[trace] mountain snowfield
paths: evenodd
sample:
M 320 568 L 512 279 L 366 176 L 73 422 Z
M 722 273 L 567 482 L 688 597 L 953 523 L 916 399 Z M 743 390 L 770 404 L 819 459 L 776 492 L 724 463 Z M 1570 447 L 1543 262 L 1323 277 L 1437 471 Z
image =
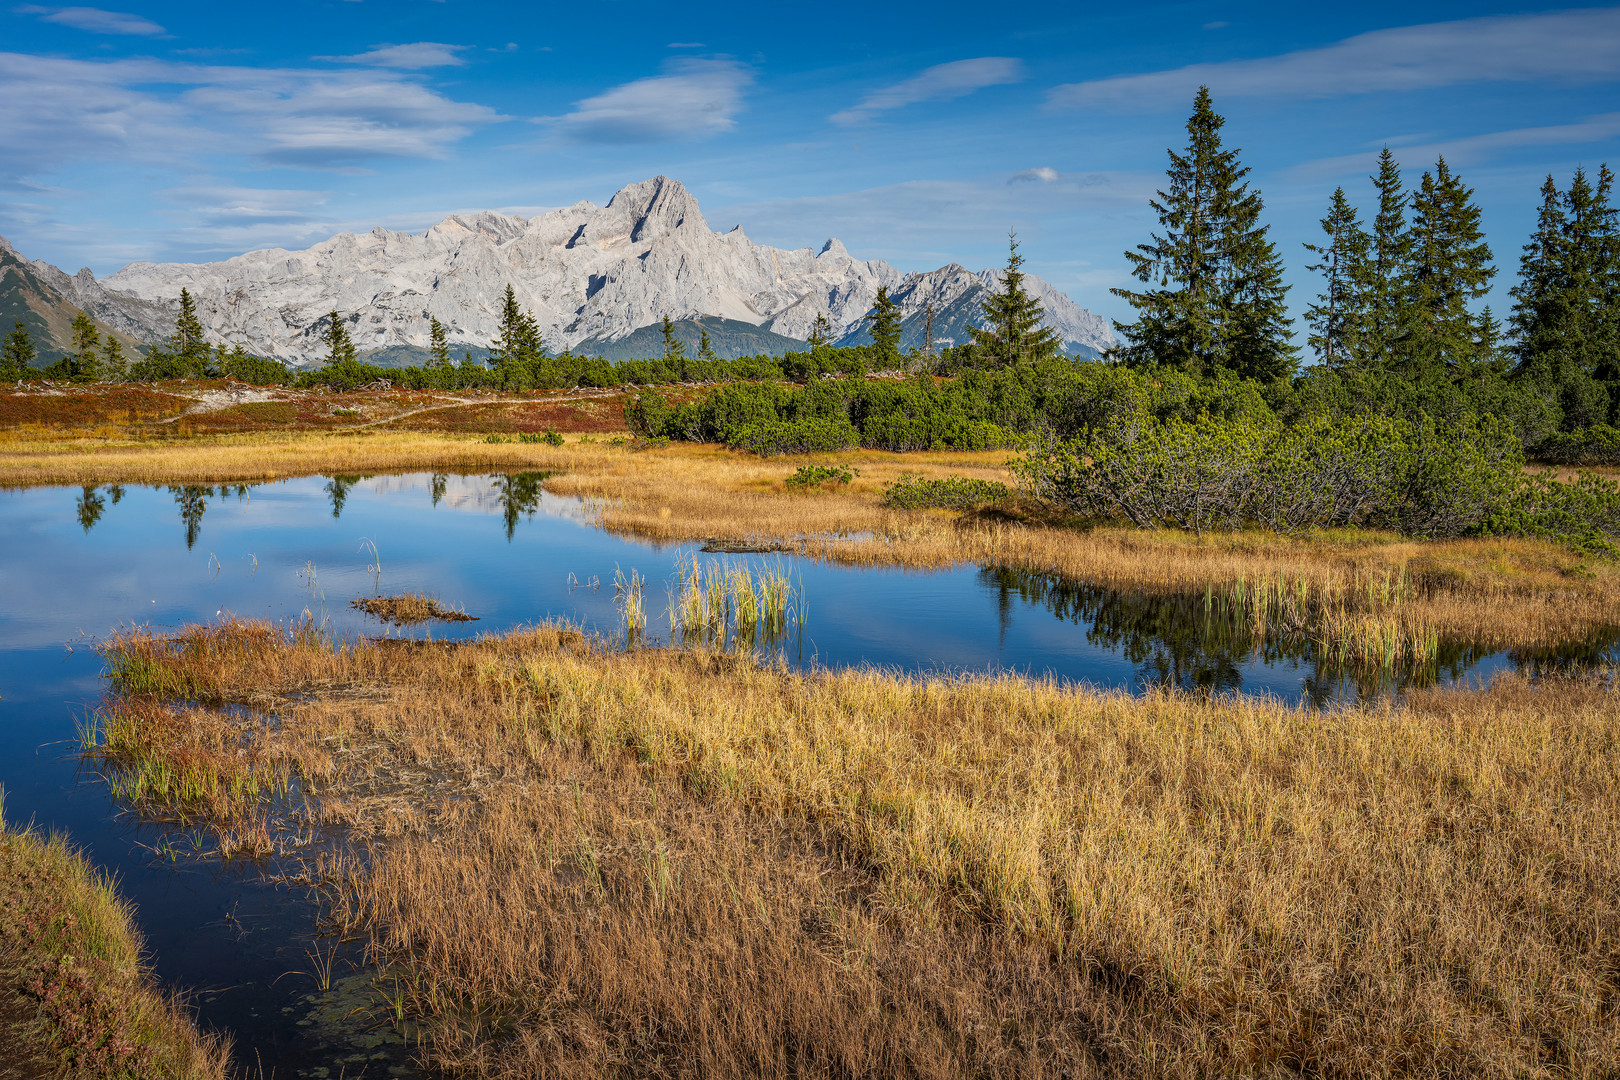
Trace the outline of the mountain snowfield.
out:
M 172 308 L 182 288 L 189 289 L 211 340 L 243 344 L 250 352 L 305 364 L 324 357 L 326 317 L 335 308 L 346 321 L 358 350 L 427 345 L 431 317 L 447 326 L 452 346 L 486 345 L 496 337 L 504 289 L 511 283 L 520 304 L 534 312 L 548 348 L 583 348 L 620 339 L 667 316 L 677 320 L 716 315 L 797 339 L 807 339 L 818 314 L 826 314 L 841 342 L 863 340 L 863 318 L 883 285 L 901 306 L 907 345 L 921 344 L 925 307 L 932 302 L 936 343 L 964 340 L 987 289 L 999 287 L 999 270 L 972 272 L 953 264 L 932 272 L 903 274 L 884 261 L 854 259 L 837 239 L 820 249 L 783 250 L 753 243 L 739 227 L 720 234 L 709 228 L 694 197 L 677 181 L 660 176 L 620 189 L 604 208 L 586 201 L 527 220 L 494 212 L 450 216 L 419 235 L 377 228 L 367 234 L 341 234 L 303 251 L 262 250 L 211 264 L 134 262 L 99 283 L 115 306 L 124 297 Z M 1070 352 L 1096 353 L 1115 343 L 1108 323 L 1037 277 L 1028 280 Z

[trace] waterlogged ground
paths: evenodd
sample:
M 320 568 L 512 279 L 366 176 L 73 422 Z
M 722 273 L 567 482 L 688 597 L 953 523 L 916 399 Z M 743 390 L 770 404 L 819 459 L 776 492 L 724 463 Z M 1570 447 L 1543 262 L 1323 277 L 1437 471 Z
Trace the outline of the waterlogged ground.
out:
M 396 1031 L 386 988 L 373 986 L 342 948 L 318 936 L 314 909 L 301 892 L 266 886 L 253 871 L 225 872 L 174 853 L 175 836 L 118 813 L 101 781 L 78 765 L 76 730 L 103 690 L 96 640 L 119 626 L 216 620 L 229 614 L 275 620 L 314 619 L 339 636 L 383 633 L 464 637 L 558 617 L 605 636 L 623 636 L 614 580 L 634 574 L 645 580 L 646 644 L 669 639 L 668 598 L 678 592 L 677 567 L 692 560 L 785 574 L 796 594 L 788 630 L 768 647 L 796 666 L 872 664 L 909 671 L 1013 671 L 1133 690 L 1159 685 L 1263 694 L 1319 704 L 1391 688 L 1394 678 L 1349 679 L 1320 669 L 1301 642 L 1262 641 L 1212 611 L 1203 597 L 1155 598 L 1110 593 L 991 567 L 925 573 L 840 567 L 784 553 L 703 554 L 695 545 L 659 548 L 597 529 L 592 506 L 547 494 L 540 476 L 422 476 L 312 478 L 253 486 L 46 488 L 0 493 L 0 773 L 8 819 L 66 831 L 101 866 L 115 872 L 136 905 L 158 976 L 191 995 L 205 1024 L 234 1033 L 240 1062 L 279 1076 L 386 1076 L 408 1072 L 408 1036 Z M 357 596 L 424 593 L 479 620 L 392 629 L 349 606 Z M 1420 680 L 1480 679 L 1507 667 L 1555 660 L 1481 654 L 1452 647 Z M 1614 659 L 1614 643 L 1603 640 L 1564 660 Z

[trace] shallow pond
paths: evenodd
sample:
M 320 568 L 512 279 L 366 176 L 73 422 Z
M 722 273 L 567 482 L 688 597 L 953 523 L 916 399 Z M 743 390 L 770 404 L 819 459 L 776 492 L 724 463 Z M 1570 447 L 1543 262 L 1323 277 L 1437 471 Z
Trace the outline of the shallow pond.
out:
M 166 983 L 190 992 L 205 1024 L 234 1033 L 240 1062 L 280 1076 L 399 1075 L 406 1052 L 363 1007 L 352 1027 L 332 1024 L 334 987 L 320 993 L 313 907 L 301 895 L 162 856 L 161 832 L 117 811 L 100 781 L 78 764 L 76 726 L 103 691 L 96 640 L 122 625 L 170 626 L 233 615 L 281 620 L 312 618 L 341 635 L 384 633 L 465 637 L 559 617 L 608 637 L 623 637 L 614 585 L 616 574 L 646 579 L 647 642 L 669 638 L 668 600 L 678 592 L 677 565 L 719 563 L 784 574 L 797 596 L 786 633 L 763 645 L 800 667 L 871 664 L 906 671 L 1013 671 L 1136 691 L 1156 684 L 1262 694 L 1321 704 L 1391 688 L 1386 680 L 1360 684 L 1321 668 L 1304 645 L 1262 641 L 1210 614 L 1204 598 L 1123 595 L 994 567 L 920 572 L 836 566 L 787 553 L 708 555 L 694 545 L 657 547 L 598 529 L 590 505 L 546 493 L 542 475 L 418 476 L 310 478 L 250 486 L 43 488 L 0 493 L 0 774 L 7 819 L 62 830 L 113 873 L 136 905 L 157 972 Z M 479 620 L 393 630 L 349 606 L 357 596 L 422 592 Z M 1482 679 L 1516 665 L 1615 659 L 1612 639 L 1560 657 L 1531 659 L 1451 648 L 1424 679 Z M 365 998 L 344 967 L 333 974 L 334 985 Z

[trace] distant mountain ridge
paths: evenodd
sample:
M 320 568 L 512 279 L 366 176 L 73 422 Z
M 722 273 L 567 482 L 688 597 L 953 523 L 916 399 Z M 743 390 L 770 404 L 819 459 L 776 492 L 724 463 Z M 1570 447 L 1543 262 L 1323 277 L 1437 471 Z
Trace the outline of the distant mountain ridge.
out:
M 133 299 L 111 300 L 87 268 L 72 276 L 46 263 L 27 260 L 0 236 L 0 336 L 6 335 L 19 321 L 27 330 L 37 349 L 36 365 L 44 368 L 70 351 L 70 325 L 80 309 L 92 318 L 101 336 L 117 335 L 129 355 L 135 355 L 137 343 L 149 341 L 156 326 L 173 327 L 174 315 L 163 306 Z
M 536 313 L 546 345 L 608 356 L 657 355 L 643 345 L 666 314 L 695 336 L 703 319 L 722 357 L 743 350 L 781 353 L 808 339 L 818 314 L 829 318 L 838 345 L 869 340 L 863 320 L 883 285 L 901 306 L 904 348 L 922 346 L 930 303 L 936 345 L 965 341 L 987 291 L 1000 286 L 999 270 L 971 272 L 955 263 L 929 273 L 903 273 L 881 260 L 857 260 L 834 238 L 819 249 L 786 250 L 753 243 L 738 227 L 722 234 L 709 229 L 694 197 L 677 181 L 660 176 L 621 188 L 603 208 L 586 201 L 527 220 L 494 212 L 450 216 L 419 235 L 377 228 L 366 234 L 340 234 L 303 251 L 262 250 L 211 264 L 134 262 L 99 283 L 88 272 L 53 283 L 65 298 L 147 342 L 168 335 L 180 290 L 189 288 L 210 341 L 240 344 L 253 353 L 306 364 L 324 357 L 327 314 L 336 308 L 360 351 L 403 358 L 426 346 L 432 317 L 447 326 L 454 355 L 469 346 L 486 346 L 497 335 L 501 299 L 509 283 L 523 306 Z M 1109 324 L 1036 276 L 1027 280 L 1046 305 L 1047 319 L 1071 353 L 1094 355 L 1114 344 Z

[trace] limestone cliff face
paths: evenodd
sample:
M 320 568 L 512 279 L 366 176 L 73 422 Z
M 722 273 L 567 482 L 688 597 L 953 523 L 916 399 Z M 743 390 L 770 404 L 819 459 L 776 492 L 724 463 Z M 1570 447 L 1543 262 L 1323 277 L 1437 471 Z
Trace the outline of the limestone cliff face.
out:
M 492 212 L 448 217 L 419 235 L 375 229 L 368 234 L 341 234 L 304 251 L 266 250 L 208 264 L 133 263 L 93 286 L 97 293 L 142 309 L 171 308 L 182 288 L 190 289 L 210 338 L 243 345 L 253 352 L 302 363 L 323 356 L 324 318 L 336 308 L 360 350 L 397 345 L 426 346 L 431 317 L 448 327 L 452 344 L 486 344 L 495 337 L 503 291 L 511 283 L 521 304 L 536 314 L 547 345 L 555 350 L 589 341 L 615 341 L 660 319 L 715 315 L 754 324 L 791 338 L 807 338 L 818 314 L 825 314 L 842 337 L 856 340 L 879 287 L 886 285 L 901 304 L 909 328 L 928 303 L 960 313 L 976 308 L 983 291 L 999 284 L 994 270 L 973 274 L 955 265 L 927 274 L 903 274 L 885 262 L 855 260 L 836 239 L 814 249 L 783 250 L 755 244 L 738 228 L 720 234 L 709 228 L 694 197 L 677 181 L 660 176 L 620 189 L 604 208 L 585 201 L 529 220 Z M 1036 278 L 1029 279 L 1046 303 L 1050 321 L 1072 348 L 1101 349 L 1113 343 L 1108 324 Z

